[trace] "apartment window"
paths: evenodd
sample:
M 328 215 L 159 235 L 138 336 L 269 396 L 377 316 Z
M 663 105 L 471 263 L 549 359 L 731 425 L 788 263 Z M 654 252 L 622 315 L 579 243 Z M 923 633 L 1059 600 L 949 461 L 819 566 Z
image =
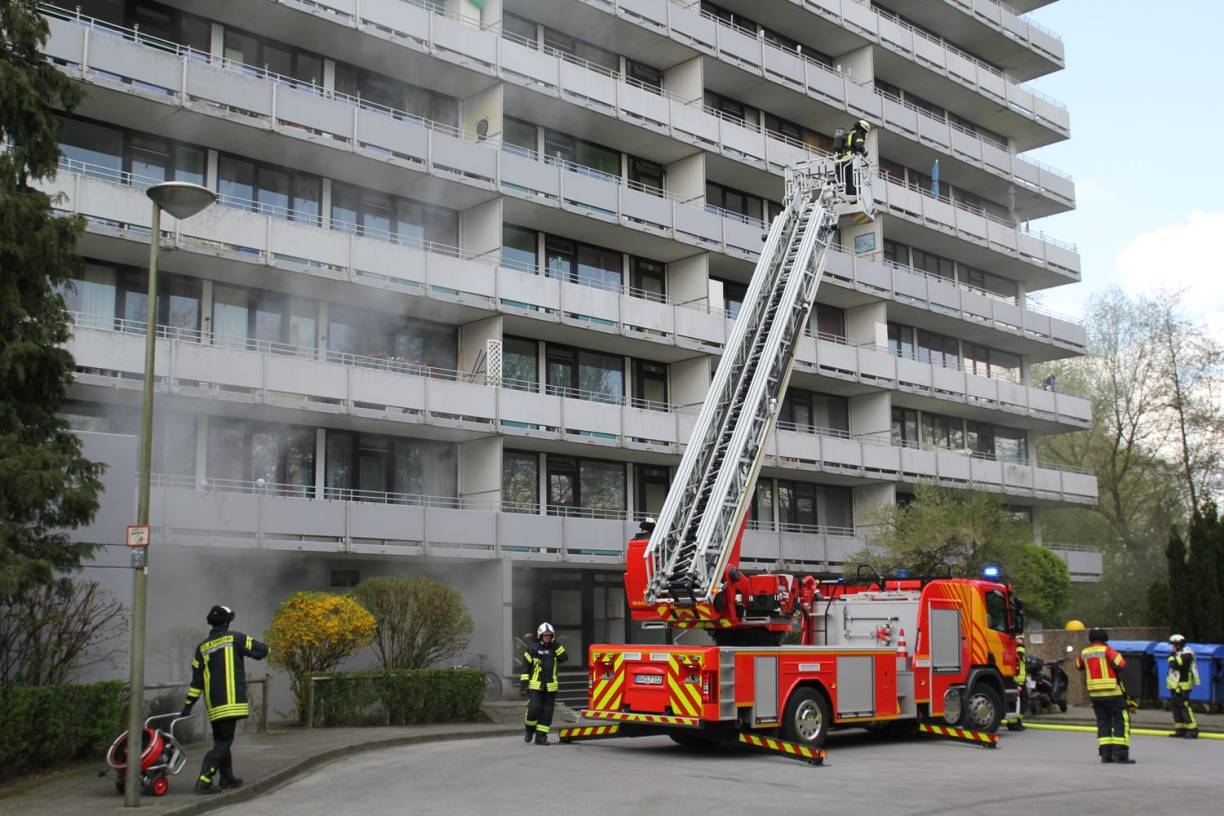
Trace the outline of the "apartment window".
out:
M 659 262 L 633 256 L 631 260 L 631 286 L 636 296 L 658 301 L 666 301 L 666 278 L 665 265 Z
M 887 325 L 887 335 L 890 354 L 907 359 L 914 359 L 914 328 L 894 323 L 890 321 Z
M 503 341 L 502 365 L 503 369 L 503 386 L 517 390 L 537 391 L 539 386 L 539 363 L 537 342 L 529 339 L 506 336 Z
M 741 283 L 713 278 L 722 282 L 723 290 L 724 309 L 732 320 L 736 319 L 746 297 L 747 286 Z
M 790 388 L 785 396 L 778 420 L 792 424 L 796 430 L 810 433 L 820 429 L 848 432 L 848 400 L 844 397 L 810 391 L 798 388 Z
M 628 161 L 629 180 L 640 189 L 653 195 L 662 195 L 665 188 L 665 170 L 662 165 L 632 156 Z
M 339 183 L 332 183 L 331 223 L 333 229 L 359 234 L 419 247 L 423 241 L 452 247 L 458 244 L 458 213 L 447 208 L 425 204 Z
M 1021 358 L 1015 354 L 975 344 L 965 343 L 965 369 L 975 374 L 986 377 L 1019 381 L 1021 374 Z
M 880 174 L 887 180 L 904 186 L 906 182 L 906 168 L 902 165 L 882 157 L 878 159 L 878 166 Z
M 951 260 L 927 251 L 915 248 L 913 252 L 913 266 L 929 273 L 948 280 L 955 280 L 954 266 Z
M 278 425 L 224 417 L 209 417 L 207 437 L 207 474 L 209 479 L 249 482 L 265 481 L 264 489 L 280 486 L 279 490 L 305 496 L 313 495 L 316 434 L 313 428 Z
M 517 152 L 525 151 L 534 157 L 537 153 L 538 145 L 537 127 L 533 124 L 510 117 L 505 117 L 503 127 L 503 145 L 517 148 Z
M 762 478 L 756 482 L 752 505 L 752 518 L 762 529 L 773 529 L 775 519 L 774 496 L 774 480 Z
M 615 53 L 548 27 L 543 28 L 543 39 L 546 52 L 572 57 L 578 60 L 595 66 L 610 74 L 618 74 L 620 58 Z
M 385 358 L 396 362 L 451 371 L 457 364 L 457 327 L 411 319 L 387 313 L 334 304 L 329 308 L 328 351 Z
M 961 280 L 968 285 L 992 293 L 1015 304 L 1017 296 L 1017 282 L 981 270 L 961 264 L 960 269 Z
M 1025 431 L 1015 429 L 996 427 L 994 435 L 995 455 L 999 461 L 1011 463 L 1024 464 L 1028 462 L 1027 435 Z
M 645 465 L 639 464 L 634 466 L 635 498 L 635 509 L 639 515 L 656 516 L 661 512 L 671 481 L 669 468 L 661 465 Z
M 623 257 L 620 252 L 549 235 L 546 239 L 546 268 L 548 276 L 575 283 L 617 291 L 622 288 L 623 272 Z
M 618 462 L 563 456 L 548 455 L 548 501 L 550 514 L 563 514 L 576 510 L 602 511 L 614 515 L 624 512 L 626 503 L 625 465 Z
M 706 90 L 705 95 L 705 105 L 716 113 L 721 118 L 740 123 L 755 130 L 760 126 L 760 113 L 757 109 L 712 91 Z
M 667 368 L 665 364 L 645 360 L 635 359 L 633 363 L 634 373 L 634 389 L 637 404 L 641 407 L 653 410 L 667 410 L 668 404 L 668 387 Z
M 909 267 L 911 263 L 910 254 L 911 251 L 910 247 L 902 243 L 887 238 L 883 240 L 883 256 L 885 261 L 902 266 Z
M 917 354 L 918 361 L 942 367 L 953 368 L 960 368 L 959 341 L 954 338 L 920 329 L 915 330 Z
M 218 168 L 218 194 L 224 204 L 251 210 L 253 206 L 255 184 L 255 166 L 253 162 L 229 156 L 220 156 Z
M 91 166 L 90 172 L 98 172 L 94 168 L 118 174 L 123 169 L 123 131 L 76 119 L 61 119 L 59 138 L 59 148 L 66 159 Z
M 817 336 L 826 337 L 844 338 L 846 334 L 845 327 L 845 313 L 843 309 L 826 304 L 817 303 L 813 310 L 809 325 L 814 325 Z
M 116 299 L 116 270 L 111 267 L 87 262 L 77 277 L 65 284 L 61 289 L 66 311 L 109 319 L 115 317 Z
M 549 344 L 546 348 L 546 382 L 549 393 L 603 402 L 620 404 L 624 398 L 624 357 L 587 350 Z
M 621 157 L 618 151 L 550 129 L 545 129 L 545 153 L 547 157 L 588 168 L 603 175 L 619 178 L 621 174 Z
M 663 72 L 658 69 L 652 67 L 631 59 L 626 59 L 626 73 L 629 80 L 636 84 L 656 92 L 661 92 L 663 85 Z
M 922 432 L 922 447 L 927 448 L 936 448 L 948 450 L 961 450 L 965 449 L 964 428 L 964 421 L 957 418 L 938 415 L 924 412 L 921 418 Z
M 817 500 L 817 486 L 811 483 L 777 480 L 777 502 L 778 522 L 789 525 L 814 527 L 818 525 Z
M 537 41 L 537 24 L 523 17 L 503 11 L 502 20 L 502 31 L 511 35 L 515 38 L 520 38 L 527 41 L 534 47 Z
M 503 239 L 501 255 L 501 264 L 506 267 L 534 273 L 537 267 L 538 235 L 536 231 L 511 225 L 503 225 Z
M 502 452 L 502 509 L 512 512 L 537 513 L 539 508 L 539 455 L 531 452 L 507 451 Z
M 918 425 L 918 412 L 915 410 L 897 407 L 893 407 L 891 411 L 891 441 L 894 446 L 903 447 L 915 447 L 919 446 Z
M 974 454 L 988 458 L 995 458 L 995 446 L 994 427 L 988 424 L 972 421 L 966 421 L 966 438 L 967 446 Z
M 764 202 L 762 198 L 751 194 L 712 182 L 706 182 L 706 204 L 746 217 L 762 221 L 764 216 Z
M 421 496 L 457 497 L 457 452 L 454 443 L 328 430 L 325 478 L 329 498 L 368 498 L 416 504 Z

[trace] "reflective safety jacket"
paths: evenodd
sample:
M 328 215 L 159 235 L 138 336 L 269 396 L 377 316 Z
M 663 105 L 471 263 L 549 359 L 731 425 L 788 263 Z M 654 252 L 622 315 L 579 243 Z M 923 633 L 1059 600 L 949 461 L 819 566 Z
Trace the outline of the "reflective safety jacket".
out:
M 867 155 L 866 132 L 856 125 L 846 135 L 846 139 L 844 149 L 839 158 L 843 160 L 848 160 L 854 155 L 861 155 L 865 157 Z
M 1017 668 L 1014 680 L 1017 686 L 1023 688 L 1027 678 L 1026 653 L 1026 648 L 1022 645 L 1017 645 L 1016 649 L 1017 659 Z
M 1189 693 L 1193 687 L 1199 685 L 1200 680 L 1193 651 L 1187 647 L 1183 647 L 1180 651 L 1170 654 L 1167 659 L 1168 665 L 1168 672 L 1166 676 L 1166 687 L 1171 691 L 1182 693 Z
M 1085 673 L 1086 684 L 1089 697 L 1102 698 L 1122 696 L 1123 690 L 1117 674 L 1125 667 L 1126 661 L 1122 656 L 1105 643 L 1093 643 L 1083 649 L 1076 660 L 1076 668 Z
M 528 683 L 529 690 L 543 690 L 555 693 L 559 688 L 557 673 L 558 665 L 569 660 L 565 647 L 555 640 L 550 644 L 545 644 L 537 638 L 522 654 L 522 667 L 519 680 Z
M 249 636 L 220 626 L 210 630 L 208 639 L 196 648 L 192 662 L 192 681 L 185 700 L 192 705 L 202 694 L 211 720 L 246 718 L 249 714 L 244 661 L 245 656 L 261 661 L 268 653 L 268 646 Z

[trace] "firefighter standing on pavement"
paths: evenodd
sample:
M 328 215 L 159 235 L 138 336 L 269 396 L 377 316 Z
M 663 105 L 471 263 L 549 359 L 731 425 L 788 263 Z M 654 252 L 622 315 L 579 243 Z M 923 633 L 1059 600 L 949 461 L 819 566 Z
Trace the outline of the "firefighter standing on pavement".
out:
M 218 605 L 212 607 L 207 616 L 207 623 L 212 627 L 206 640 L 196 647 L 192 662 L 192 679 L 181 716 L 188 716 L 198 698 L 203 695 L 211 724 L 214 744 L 205 756 L 195 787 L 195 793 L 208 794 L 223 789 L 241 787 L 242 781 L 233 774 L 231 747 L 238 721 L 249 716 L 244 660 L 245 656 L 260 660 L 267 656 L 269 647 L 249 636 L 228 629 L 236 614 L 229 608 Z
M 1197 722 L 1189 701 L 1189 695 L 1193 687 L 1199 684 L 1199 679 L 1194 652 L 1187 647 L 1185 637 L 1175 633 L 1169 639 L 1172 651 L 1168 658 L 1168 672 L 1166 676 L 1166 686 L 1172 694 L 1172 711 L 1176 730 L 1168 736 L 1194 739 L 1199 736 Z
M 1082 650 L 1076 661 L 1076 668 L 1084 672 L 1087 690 L 1091 699 L 1097 722 L 1100 762 L 1105 763 L 1134 764 L 1134 760 L 1129 757 L 1129 745 L 1130 725 L 1125 693 L 1119 678 L 1119 672 L 1125 667 L 1125 659 L 1108 645 L 1108 633 L 1100 627 L 1093 627 L 1089 633 L 1089 645 Z
M 523 652 L 520 679 L 522 689 L 528 693 L 528 703 L 525 720 L 525 742 L 530 743 L 534 740 L 536 745 L 547 746 L 556 696 L 559 686 L 557 671 L 559 665 L 569 660 L 565 647 L 556 641 L 554 627 L 545 621 L 538 626 L 536 640 Z
M 1025 730 L 1023 722 L 1023 715 L 1029 705 L 1029 695 L 1027 689 L 1026 645 L 1024 635 L 1020 634 L 1016 638 L 1017 669 L 1014 679 L 1019 691 L 1018 698 L 1018 704 L 1019 710 L 1013 730 L 1021 731 Z

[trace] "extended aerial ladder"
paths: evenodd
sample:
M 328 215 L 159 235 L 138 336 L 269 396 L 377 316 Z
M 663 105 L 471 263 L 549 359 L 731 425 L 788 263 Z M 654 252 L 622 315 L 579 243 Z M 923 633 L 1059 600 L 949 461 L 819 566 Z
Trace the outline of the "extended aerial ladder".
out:
M 850 162 L 819 158 L 786 169 L 784 209 L 775 217 L 738 316 L 675 477 L 648 543 L 632 541 L 627 559 L 626 589 L 635 620 L 665 620 L 677 626 L 707 628 L 722 645 L 775 642 L 790 628 L 798 587 L 792 575 L 743 575 L 738 569 L 740 545 L 767 438 L 775 422 L 822 276 L 826 252 L 835 237 L 839 216 L 849 214 L 862 223 L 874 218 L 870 166 L 857 154 Z M 847 175 L 855 194 L 847 196 Z

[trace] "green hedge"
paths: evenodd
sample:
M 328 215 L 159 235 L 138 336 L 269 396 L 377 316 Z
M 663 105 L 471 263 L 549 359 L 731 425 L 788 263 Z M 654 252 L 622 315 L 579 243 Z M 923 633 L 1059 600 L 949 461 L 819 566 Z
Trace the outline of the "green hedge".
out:
M 336 726 L 430 723 L 434 722 L 471 721 L 480 719 L 486 681 L 484 671 L 473 669 L 426 669 L 422 670 L 392 670 L 383 672 L 337 673 L 323 674 L 330 679 L 315 682 L 315 725 Z
M 86 685 L 67 685 L 36 687 L 21 687 L 0 691 L 0 781 L 76 759 L 96 759 L 102 764 L 108 746 L 123 728 L 126 717 L 126 685 L 112 681 Z

